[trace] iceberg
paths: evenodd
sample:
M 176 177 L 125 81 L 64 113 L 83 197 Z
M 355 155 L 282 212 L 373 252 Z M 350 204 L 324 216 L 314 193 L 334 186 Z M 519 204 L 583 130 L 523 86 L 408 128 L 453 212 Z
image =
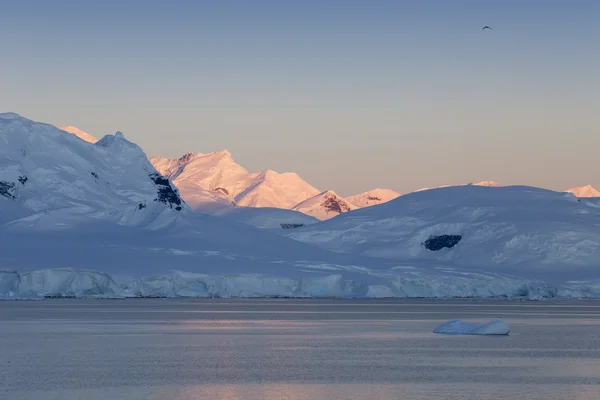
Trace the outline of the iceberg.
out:
M 502 321 L 496 320 L 483 324 L 472 323 L 459 320 L 451 320 L 437 326 L 433 331 L 433 333 L 443 334 L 466 335 L 508 335 L 511 329 Z

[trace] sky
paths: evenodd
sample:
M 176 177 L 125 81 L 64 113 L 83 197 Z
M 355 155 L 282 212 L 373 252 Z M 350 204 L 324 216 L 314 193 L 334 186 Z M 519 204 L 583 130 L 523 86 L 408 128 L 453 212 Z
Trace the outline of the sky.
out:
M 2 2 L 0 18 L 0 112 L 15 112 L 30 119 L 60 125 L 73 125 L 98 137 L 120 131 L 152 156 L 178 157 L 187 152 L 210 152 L 228 148 L 235 160 L 252 172 L 268 169 L 296 172 L 315 187 L 348 195 L 380 186 L 404 193 L 422 187 L 490 180 L 505 184 L 526 184 L 558 190 L 588 183 L 600 188 L 600 2 L 594 0 L 564 1 L 547 0 L 361 1 L 349 0 L 255 1 L 143 1 L 22 0 Z

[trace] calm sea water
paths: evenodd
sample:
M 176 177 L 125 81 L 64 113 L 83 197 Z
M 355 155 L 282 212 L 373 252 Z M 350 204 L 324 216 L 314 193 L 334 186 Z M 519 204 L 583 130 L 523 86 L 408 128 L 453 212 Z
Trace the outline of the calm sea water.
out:
M 600 396 L 600 302 L 569 301 L 559 302 L 481 301 L 301 300 L 63 300 L 30 302 L 0 302 L 0 399 L 24 399 L 145 399 L 191 400 L 196 399 L 489 399 L 597 400 Z M 457 318 L 477 322 L 501 318 L 512 328 L 511 334 L 506 337 L 448 336 L 432 334 L 431 330 L 440 322 Z

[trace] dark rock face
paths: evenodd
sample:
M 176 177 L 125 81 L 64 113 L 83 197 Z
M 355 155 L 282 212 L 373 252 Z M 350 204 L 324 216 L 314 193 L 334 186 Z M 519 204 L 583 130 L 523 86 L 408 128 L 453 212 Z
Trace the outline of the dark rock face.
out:
M 15 184 L 12 182 L 4 181 L 0 181 L 0 196 L 3 196 L 11 199 L 15 199 L 14 192 Z
M 18 181 L 19 179 L 19 181 L 23 186 L 28 181 L 28 177 L 26 176 L 19 176 Z
M 368 199 L 370 201 L 381 201 L 382 199 L 378 197 L 373 196 L 369 196 Z
M 98 179 L 98 175 L 94 172 L 91 172 L 91 175 L 96 179 Z
M 282 223 L 280 224 L 283 229 L 289 229 L 298 228 L 304 226 L 304 224 L 288 223 Z
M 155 183 L 158 189 L 158 196 L 154 200 L 165 204 L 171 208 L 173 208 L 178 211 L 182 210 L 182 206 L 183 202 L 179 196 L 176 190 L 174 190 L 170 183 L 168 179 L 157 173 L 149 174 L 150 179 Z
M 451 248 L 458 244 L 463 237 L 460 235 L 442 235 L 438 236 L 431 236 L 425 241 L 422 244 L 425 248 L 431 251 L 438 251 L 444 248 Z
M 350 207 L 343 201 L 337 199 L 333 197 L 327 197 L 323 203 L 322 204 L 323 207 L 328 211 L 337 213 L 341 213 L 345 212 L 350 211 Z
M 140 203 L 138 205 L 138 210 L 142 210 L 142 209 L 147 207 L 146 204 Z
M 179 158 L 178 162 L 180 165 L 183 164 L 187 163 L 188 161 L 192 159 L 193 155 L 193 153 L 189 152 Z

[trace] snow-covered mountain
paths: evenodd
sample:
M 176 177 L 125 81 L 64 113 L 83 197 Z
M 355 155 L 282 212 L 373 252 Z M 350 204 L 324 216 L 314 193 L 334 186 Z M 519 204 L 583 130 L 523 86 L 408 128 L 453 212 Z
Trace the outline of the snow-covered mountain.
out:
M 95 143 L 99 140 L 98 139 L 88 133 L 83 131 L 76 127 L 72 126 L 64 126 L 58 128 L 62 130 L 72 134 L 80 138 L 81 139 L 90 143 Z
M 600 203 L 595 199 L 579 199 L 572 194 L 525 187 L 492 188 L 469 185 L 409 194 L 380 205 L 360 209 L 323 222 L 289 210 L 241 207 L 218 210 L 214 216 L 194 212 L 180 197 L 174 186 L 151 165 L 143 151 L 118 132 L 91 143 L 50 125 L 38 123 L 11 113 L 0 116 L 0 298 L 25 298 L 43 296 L 137 297 L 142 296 L 240 297 L 271 296 L 306 297 L 513 297 L 533 299 L 547 297 L 600 297 Z M 304 205 L 307 211 L 324 214 L 325 218 L 353 208 L 332 192 L 324 192 Z M 180 166 L 164 163 L 163 170 L 175 176 Z M 217 174 L 217 183 L 238 187 Z M 269 182 L 269 177 L 256 174 L 254 178 Z M 212 193 L 230 194 L 215 187 Z
M 358 208 L 339 196 L 333 190 L 329 190 L 318 194 L 296 205 L 291 209 L 314 217 L 320 220 L 327 220 L 341 214 Z
M 222 296 L 312 296 L 371 297 L 389 293 L 400 293 L 388 274 L 389 266 L 358 257 L 335 254 L 273 234 L 267 229 L 258 229 L 225 217 L 216 217 L 193 212 L 181 199 L 171 182 L 156 171 L 142 150 L 119 133 L 106 136 L 93 145 L 51 125 L 35 122 L 11 113 L 0 114 L 0 261 L 0 298 L 15 298 L 45 296 L 192 296 L 197 297 Z
M 502 271 L 520 275 L 551 277 L 560 275 L 564 278 L 598 277 L 600 270 L 600 206 L 595 202 L 579 200 L 574 195 L 530 187 L 513 186 L 493 188 L 470 185 L 428 190 L 401 196 L 387 203 L 354 211 L 324 222 L 290 231 L 286 235 L 300 241 L 317 245 L 332 251 L 398 260 L 432 261 L 449 268 L 483 268 L 489 271 Z
M 600 197 L 600 192 L 590 185 L 584 185 L 586 186 L 581 186 L 570 188 L 571 189 L 566 189 L 565 192 L 572 193 L 577 197 L 581 198 L 585 198 Z
M 187 208 L 174 187 L 154 169 L 138 146 L 126 140 L 120 132 L 107 136 L 93 144 L 86 142 L 51 125 L 39 123 L 23 118 L 16 114 L 0 114 L 0 188 L 0 199 L 4 199 L 3 207 L 20 210 L 15 218 L 9 222 L 11 226 L 57 229 L 91 219 L 109 221 L 128 226 L 142 226 L 155 229 L 173 221 L 174 215 Z M 7 212 L 1 220 L 6 221 L 12 216 Z
M 377 188 L 369 191 L 345 198 L 346 202 L 350 203 L 358 208 L 362 208 L 380 204 L 385 203 L 401 195 L 393 190 Z
M 225 205 L 235 205 L 247 207 L 270 207 L 288 209 L 302 201 L 320 192 L 307 183 L 294 173 L 279 173 L 270 170 L 252 174 L 234 161 L 228 151 L 225 150 L 208 154 L 194 153 L 188 153 L 178 159 L 168 159 L 160 157 L 151 157 L 150 160 L 156 169 L 168 178 L 172 179 L 175 185 L 179 188 L 183 198 L 193 208 L 204 212 L 209 208 L 214 208 L 214 203 Z

